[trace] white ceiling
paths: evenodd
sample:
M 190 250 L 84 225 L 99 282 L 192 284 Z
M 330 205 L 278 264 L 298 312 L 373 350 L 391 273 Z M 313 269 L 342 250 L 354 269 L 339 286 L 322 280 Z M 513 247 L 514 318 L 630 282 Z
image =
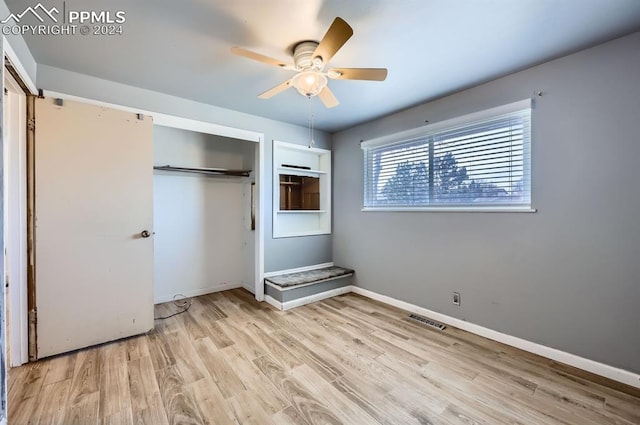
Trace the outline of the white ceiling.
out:
M 303 125 L 308 123 L 309 101 L 291 89 L 269 100 L 257 99 L 256 95 L 290 78 L 291 72 L 232 55 L 228 48 L 236 45 L 280 59 L 287 59 L 290 47 L 300 40 L 319 40 L 336 16 L 342 17 L 354 28 L 354 35 L 330 62 L 329 67 L 388 67 L 389 75 L 385 82 L 369 82 L 333 80 L 328 84 L 342 104 L 327 111 L 316 98 L 313 102 L 316 128 L 335 131 L 460 90 L 616 37 L 640 30 L 640 0 L 180 0 L 143 1 L 107 0 L 66 0 L 65 10 L 126 11 L 126 19 L 121 36 L 26 36 L 25 40 L 38 63 L 69 70 L 277 120 Z M 5 0 L 11 11 L 17 14 L 36 1 Z M 63 0 L 45 1 L 44 6 L 62 9 Z

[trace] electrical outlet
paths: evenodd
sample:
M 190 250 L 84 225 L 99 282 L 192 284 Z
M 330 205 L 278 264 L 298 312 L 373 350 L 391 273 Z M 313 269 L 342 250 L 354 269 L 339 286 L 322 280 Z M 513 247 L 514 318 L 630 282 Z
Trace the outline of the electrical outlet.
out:
M 452 300 L 453 304 L 459 306 L 461 301 L 460 293 L 458 292 L 453 292 L 453 295 Z

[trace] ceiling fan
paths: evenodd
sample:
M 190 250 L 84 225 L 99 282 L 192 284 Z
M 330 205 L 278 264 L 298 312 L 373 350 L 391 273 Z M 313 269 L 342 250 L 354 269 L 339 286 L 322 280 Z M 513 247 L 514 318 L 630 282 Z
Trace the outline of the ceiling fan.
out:
M 282 92 L 291 86 L 295 87 L 300 94 L 307 97 L 318 96 L 328 109 L 337 106 L 339 102 L 327 85 L 329 79 L 384 81 L 387 75 L 387 68 L 334 68 L 324 72 L 324 67 L 353 34 L 353 30 L 346 21 L 337 16 L 320 42 L 312 41 L 301 41 L 294 46 L 292 51 L 293 63 L 286 63 L 273 58 L 238 47 L 231 47 L 231 53 L 288 70 L 298 72 L 292 78 L 262 93 L 258 97 L 264 99 L 270 98 Z

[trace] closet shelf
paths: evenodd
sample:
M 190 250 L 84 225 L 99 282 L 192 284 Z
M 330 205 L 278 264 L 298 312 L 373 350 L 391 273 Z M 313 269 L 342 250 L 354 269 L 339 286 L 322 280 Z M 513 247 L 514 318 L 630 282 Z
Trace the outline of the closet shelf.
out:
M 251 170 L 235 170 L 219 168 L 203 168 L 181 167 L 172 166 L 168 165 L 162 166 L 153 166 L 154 170 L 170 171 L 175 172 L 182 172 L 203 174 L 207 175 L 216 176 L 224 176 L 245 177 L 249 177 Z
M 290 171 L 296 173 L 303 174 L 307 173 L 308 174 L 327 174 L 327 172 L 322 170 L 310 169 L 305 168 L 293 167 L 282 166 L 277 168 L 280 171 Z

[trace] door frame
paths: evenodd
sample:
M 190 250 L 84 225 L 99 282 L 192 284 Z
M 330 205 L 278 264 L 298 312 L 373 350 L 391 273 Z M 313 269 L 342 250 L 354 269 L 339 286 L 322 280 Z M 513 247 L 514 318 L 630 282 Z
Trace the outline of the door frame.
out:
M 3 111 L 4 129 L 4 147 L 5 177 L 4 181 L 5 197 L 5 241 L 7 250 L 5 256 L 9 293 L 7 304 L 10 308 L 7 315 L 9 344 L 9 364 L 12 368 L 28 362 L 28 343 L 21 336 L 28 331 L 28 316 L 21 313 L 27 309 L 27 250 L 21 247 L 26 246 L 27 222 L 26 121 L 26 95 L 10 73 L 5 73 L 3 80 L 5 85 L 6 93 Z
M 13 288 L 19 288 L 19 290 L 10 290 L 8 303 L 11 307 L 8 326 L 11 340 L 9 346 L 9 356 L 12 368 L 28 362 L 28 320 L 27 289 L 27 269 L 17 273 L 14 269 L 11 283 Z M 36 86 L 7 38 L 2 36 L 2 58 L 8 58 L 12 66 L 28 90 L 30 94 L 37 94 Z M 17 241 L 8 241 L 6 246 L 7 252 L 20 252 L 27 256 L 27 245 L 26 234 L 25 238 L 21 238 Z M 19 116 L 20 125 L 23 129 L 20 133 L 20 143 L 26 144 L 26 94 L 25 92 L 24 109 Z M 5 173 L 17 175 L 20 165 L 9 161 Z M 7 228 L 20 228 L 20 217 L 15 215 L 7 224 Z M 26 192 L 20 196 L 19 201 L 25 212 L 27 207 Z M 3 63 L 2 70 L 2 78 L 3 84 L 5 79 L 5 67 Z M 5 106 L 2 113 L 6 114 L 10 112 Z M 15 275 L 19 276 L 19 280 L 14 279 Z M 6 211 L 9 205 L 4 204 Z M 25 215 L 22 220 L 28 220 Z M 13 271 L 7 269 L 7 274 Z M 10 180 L 8 184 L 13 184 Z
M 116 109 L 134 113 L 140 113 L 151 116 L 155 125 L 203 133 L 253 142 L 258 144 L 256 167 L 256 226 L 254 239 L 255 243 L 254 284 L 254 296 L 257 301 L 264 301 L 264 250 L 266 198 L 266 172 L 268 168 L 266 164 L 264 133 L 247 130 L 181 117 L 170 115 L 155 111 L 151 111 L 119 104 L 105 102 L 48 90 L 43 90 L 44 97 L 59 98 L 65 100 L 74 101 Z

